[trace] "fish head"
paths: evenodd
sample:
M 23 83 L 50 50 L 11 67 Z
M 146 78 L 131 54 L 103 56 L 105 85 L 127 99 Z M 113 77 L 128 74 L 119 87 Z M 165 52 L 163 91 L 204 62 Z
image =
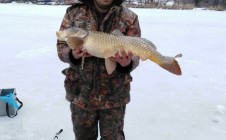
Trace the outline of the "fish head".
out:
M 82 48 L 80 49 L 82 49 L 84 41 L 83 38 L 78 37 L 74 36 L 70 36 L 69 38 L 68 36 L 67 42 L 68 46 L 72 49 Z
M 85 30 L 80 28 L 74 27 L 73 28 L 69 28 L 61 31 L 57 31 L 56 34 L 57 38 L 61 41 L 67 41 L 68 38 L 72 36 L 76 37 L 83 38 L 88 34 L 88 31 Z

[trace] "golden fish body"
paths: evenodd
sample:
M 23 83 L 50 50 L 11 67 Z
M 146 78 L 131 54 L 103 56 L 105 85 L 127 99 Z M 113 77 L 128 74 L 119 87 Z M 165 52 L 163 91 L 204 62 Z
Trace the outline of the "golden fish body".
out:
M 106 67 L 109 74 L 113 72 L 115 68 L 115 62 L 111 62 L 108 58 L 115 55 L 118 51 L 120 55 L 120 53 L 123 48 L 128 55 L 129 51 L 133 53 L 134 56 L 138 56 L 142 59 L 140 60 L 145 60 L 149 59 L 168 71 L 177 75 L 181 75 L 181 70 L 176 60 L 175 61 L 175 57 L 171 57 L 165 56 L 159 53 L 156 49 L 155 45 L 150 41 L 149 40 L 137 37 L 133 37 L 120 35 L 115 35 L 116 33 L 112 34 L 101 32 L 96 31 L 84 30 L 80 28 L 70 28 L 63 31 L 58 31 L 57 34 L 58 39 L 62 41 L 66 41 L 70 48 L 74 49 L 82 46 L 83 49 L 87 50 L 88 53 L 94 56 L 101 58 L 105 58 Z

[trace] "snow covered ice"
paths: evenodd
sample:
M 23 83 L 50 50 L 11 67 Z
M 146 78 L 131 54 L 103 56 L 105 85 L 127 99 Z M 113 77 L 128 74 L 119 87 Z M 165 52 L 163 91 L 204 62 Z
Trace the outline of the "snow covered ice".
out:
M 150 61 L 141 62 L 139 67 L 132 73 L 133 79 L 131 93 L 131 101 L 127 107 L 125 123 L 125 133 L 127 140 L 226 140 L 226 75 L 226 11 L 222 12 L 196 9 L 192 10 L 172 10 L 150 9 L 131 9 L 138 13 L 142 32 L 142 36 L 152 41 L 156 44 L 158 51 L 165 55 L 174 56 L 182 52 L 183 57 L 178 59 L 183 72 L 183 76 L 176 76 L 166 71 Z M 12 119 L 5 117 L 0 117 L 0 140 L 51 140 L 60 129 L 64 129 L 58 140 L 74 140 L 70 115 L 69 104 L 65 99 L 65 93 L 63 85 L 64 76 L 61 74 L 61 70 L 68 66 L 60 61 L 57 56 L 56 47 L 56 39 L 55 32 L 58 30 L 65 11 L 68 6 L 55 6 L 24 4 L 0 4 L 0 26 L 1 30 L 0 41 L 0 88 L 8 88 L 15 87 L 19 98 L 23 101 L 24 107 L 19 111 L 18 116 Z

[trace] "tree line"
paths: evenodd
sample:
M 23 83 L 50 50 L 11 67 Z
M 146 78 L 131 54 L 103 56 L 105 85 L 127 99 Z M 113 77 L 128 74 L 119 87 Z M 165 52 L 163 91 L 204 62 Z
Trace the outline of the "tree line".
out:
M 219 10 L 225 10 L 226 6 L 226 0 L 126 0 L 126 4 L 131 5 L 133 5 L 139 7 L 145 6 L 144 7 L 150 6 L 150 7 L 154 5 L 157 6 L 169 6 L 173 7 L 180 6 L 189 6 L 190 4 L 190 7 L 199 7 L 214 8 L 219 8 Z
M 226 0 L 125 0 L 125 4 L 128 6 L 135 7 L 140 7 L 155 8 L 157 7 L 162 8 L 181 9 L 191 9 L 197 7 L 207 8 L 211 9 L 220 10 L 225 10 L 226 8 Z M 69 4 L 77 0 L 0 0 L 0 3 L 6 3 L 14 1 L 19 2 L 25 2 L 40 3 L 41 1 L 41 4 L 49 4 L 49 2 L 54 2 L 57 4 Z

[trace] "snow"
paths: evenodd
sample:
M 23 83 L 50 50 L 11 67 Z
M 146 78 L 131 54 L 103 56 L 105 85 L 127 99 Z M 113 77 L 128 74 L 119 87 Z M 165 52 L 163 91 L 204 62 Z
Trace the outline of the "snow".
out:
M 142 31 L 142 36 L 154 42 L 159 50 L 162 54 L 172 56 L 182 53 L 183 57 L 178 59 L 180 65 L 182 69 L 183 75 L 179 76 L 174 75 L 164 70 L 155 64 L 149 61 L 141 62 L 139 67 L 132 73 L 133 79 L 131 93 L 131 101 L 127 106 L 125 125 L 125 136 L 129 140 L 225 140 L 226 136 L 226 59 L 225 55 L 226 51 L 226 11 L 222 12 L 207 10 L 172 10 L 150 9 L 131 9 L 138 14 Z M 0 25 L 1 29 L 0 46 L 0 88 L 7 88 L 16 87 L 19 99 L 24 102 L 24 107 L 19 111 L 18 116 L 12 119 L 7 117 L 0 117 L 0 140 L 51 140 L 60 129 L 65 129 L 59 137 L 60 140 L 70 140 L 74 139 L 70 115 L 69 104 L 65 99 L 65 93 L 63 83 L 64 77 L 60 71 L 69 65 L 63 63 L 58 59 L 56 49 L 56 39 L 55 32 L 58 30 L 67 6 L 34 5 L 30 4 L 17 4 L 0 4 Z

